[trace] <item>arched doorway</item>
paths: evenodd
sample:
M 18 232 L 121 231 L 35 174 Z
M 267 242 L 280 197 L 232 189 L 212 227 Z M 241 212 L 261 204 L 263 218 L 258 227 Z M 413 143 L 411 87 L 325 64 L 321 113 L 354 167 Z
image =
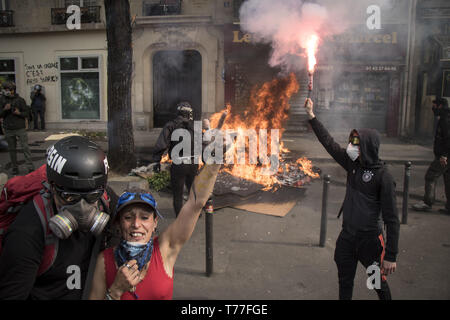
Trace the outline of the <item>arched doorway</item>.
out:
M 194 50 L 184 50 L 182 51 L 170 50 L 157 51 L 153 57 L 153 93 L 154 127 L 163 127 L 165 123 L 175 118 L 176 114 L 176 106 L 179 101 L 188 101 L 192 106 L 194 110 L 194 120 L 201 120 L 202 88 L 202 59 L 200 53 Z

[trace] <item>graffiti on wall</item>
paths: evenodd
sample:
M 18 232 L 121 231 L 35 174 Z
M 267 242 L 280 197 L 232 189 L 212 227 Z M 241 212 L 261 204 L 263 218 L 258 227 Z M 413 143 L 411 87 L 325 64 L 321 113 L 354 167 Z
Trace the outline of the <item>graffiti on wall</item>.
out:
M 43 64 L 35 64 L 31 65 L 25 64 L 25 70 L 26 84 L 29 85 L 39 84 L 52 83 L 58 82 L 59 78 L 57 74 L 59 68 L 58 66 L 59 62 L 50 62 Z

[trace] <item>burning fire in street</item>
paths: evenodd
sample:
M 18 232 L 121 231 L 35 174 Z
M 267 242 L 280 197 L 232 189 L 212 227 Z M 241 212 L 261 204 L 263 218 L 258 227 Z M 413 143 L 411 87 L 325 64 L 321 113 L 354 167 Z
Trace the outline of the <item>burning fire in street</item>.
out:
M 227 163 L 222 170 L 229 174 L 264 186 L 264 190 L 276 189 L 280 184 L 296 186 L 298 187 L 314 178 L 318 178 L 319 174 L 313 170 L 311 162 L 305 158 L 301 158 L 293 162 L 286 162 L 282 156 L 290 152 L 283 144 L 281 140 L 284 130 L 284 123 L 288 118 L 290 105 L 289 100 L 299 89 L 299 85 L 295 76 L 292 72 L 287 78 L 276 79 L 265 83 L 259 88 L 253 88 L 249 103 L 243 113 L 235 113 L 231 106 L 227 106 L 228 114 L 223 125 L 222 130 L 236 132 L 236 138 L 227 154 L 231 153 L 234 158 L 233 164 Z M 263 173 L 269 169 L 270 164 L 264 163 L 262 154 L 269 155 L 272 149 L 272 144 L 279 141 L 279 151 L 276 155 L 279 164 L 277 172 L 271 175 Z M 251 137 L 239 137 L 244 132 L 255 130 L 259 159 L 256 163 L 251 163 L 249 151 L 253 147 L 250 143 Z M 237 142 L 240 138 L 245 139 L 245 162 L 242 164 L 242 159 L 238 159 L 236 151 L 239 147 Z M 212 129 L 216 127 L 222 112 L 211 115 L 210 121 Z M 266 129 L 267 138 L 260 135 L 260 129 Z M 270 134 L 278 134 L 278 137 L 271 137 Z M 267 141 L 267 145 L 259 143 Z

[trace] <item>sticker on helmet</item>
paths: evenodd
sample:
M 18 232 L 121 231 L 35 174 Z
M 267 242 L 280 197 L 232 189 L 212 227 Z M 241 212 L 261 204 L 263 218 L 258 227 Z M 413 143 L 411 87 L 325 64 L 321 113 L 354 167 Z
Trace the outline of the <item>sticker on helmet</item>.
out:
M 47 165 L 55 171 L 59 173 L 60 174 L 64 166 L 67 161 L 68 160 L 58 154 L 56 149 L 55 149 L 53 145 L 48 152 L 47 161 Z
M 105 156 L 105 159 L 103 161 L 105 168 L 105 174 L 108 174 L 108 171 L 109 167 L 107 158 Z

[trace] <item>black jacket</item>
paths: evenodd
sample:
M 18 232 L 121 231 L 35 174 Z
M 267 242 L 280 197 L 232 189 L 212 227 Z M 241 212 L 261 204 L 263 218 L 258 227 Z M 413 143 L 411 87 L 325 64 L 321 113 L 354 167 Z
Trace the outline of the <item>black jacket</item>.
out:
M 360 136 L 360 156 L 356 161 L 352 161 L 347 154 L 346 149 L 340 147 L 333 139 L 317 118 L 313 118 L 310 123 L 316 135 L 329 154 L 347 171 L 347 185 L 345 199 L 343 205 L 343 229 L 352 235 L 364 237 L 382 233 L 382 219 L 387 228 L 386 237 L 386 252 L 385 259 L 392 262 L 396 261 L 396 256 L 398 252 L 398 242 L 400 226 L 396 204 L 395 183 L 392 176 L 378 156 L 380 137 L 374 129 L 357 129 Z
M 172 150 L 175 145 L 182 141 L 171 141 L 171 137 L 174 130 L 181 128 L 186 129 L 191 133 L 191 155 L 194 156 L 194 124 L 192 120 L 189 120 L 179 115 L 175 120 L 170 121 L 164 126 L 162 131 L 157 140 L 152 156 L 152 162 L 160 162 L 163 154 L 167 149 L 170 158 L 171 156 Z
M 44 94 L 40 93 L 41 92 L 36 93 L 33 91 L 32 93 L 31 91 L 30 97 L 32 102 L 31 103 L 31 108 L 36 109 L 40 109 L 45 110 L 46 98 Z
M 26 124 L 25 120 L 28 116 L 28 112 L 26 103 L 24 99 L 17 94 L 16 93 L 13 97 L 9 97 L 5 96 L 4 97 L 1 102 L 0 109 L 0 118 L 3 118 L 3 125 L 6 130 L 13 130 L 22 129 L 26 128 Z M 11 107 L 9 110 L 4 110 L 5 105 L 10 103 Z M 16 109 L 18 109 L 20 113 L 18 116 L 12 112 Z
M 439 119 L 437 123 L 433 149 L 435 156 L 438 158 L 442 156 L 449 156 L 450 154 L 450 109 L 445 107 L 440 113 Z
M 80 300 L 83 290 L 95 237 L 90 233 L 85 233 L 77 230 L 67 239 L 59 241 L 56 259 L 51 268 L 40 276 L 36 277 L 42 258 L 45 245 L 43 228 L 39 216 L 36 211 L 33 201 L 29 201 L 22 209 L 9 227 L 3 240 L 3 247 L 0 259 L 0 300 L 12 299 L 17 300 L 51 300 L 55 299 L 72 300 Z M 81 288 L 68 289 L 67 283 L 71 275 L 68 271 L 70 266 L 79 266 Z

